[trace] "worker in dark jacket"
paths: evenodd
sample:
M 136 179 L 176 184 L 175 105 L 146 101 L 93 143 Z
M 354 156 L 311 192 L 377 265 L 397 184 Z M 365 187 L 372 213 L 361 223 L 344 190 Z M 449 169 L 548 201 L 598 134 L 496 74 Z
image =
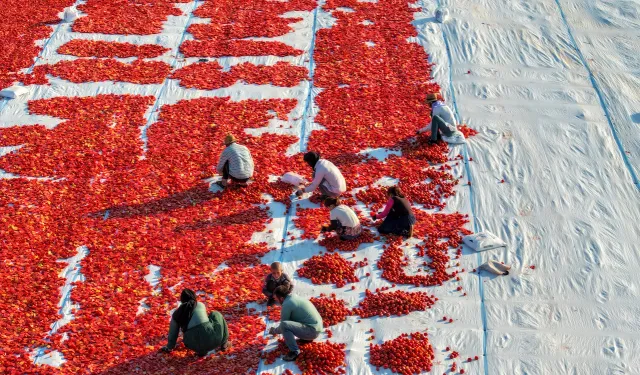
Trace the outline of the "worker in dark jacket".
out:
M 293 285 L 290 278 L 287 274 L 283 272 L 282 266 L 280 262 L 273 262 L 270 267 L 272 272 L 266 276 L 262 291 L 265 296 L 268 297 L 268 301 L 267 305 L 270 306 L 274 305 L 276 302 L 273 296 L 273 293 L 278 286 L 284 285 L 288 286 L 290 291 L 294 290 L 293 289 Z
M 206 307 L 202 302 L 197 302 L 195 293 L 189 289 L 184 289 L 180 295 L 181 305 L 174 312 L 171 320 L 167 345 L 161 349 L 164 352 L 169 352 L 175 348 L 179 332 L 183 331 L 183 342 L 187 348 L 193 350 L 200 356 L 204 356 L 210 351 L 216 349 L 225 350 L 230 346 L 228 340 L 229 335 L 226 321 L 219 312 L 214 311 L 207 315 Z
M 388 189 L 387 194 L 389 198 L 383 211 L 380 214 L 372 213 L 372 219 L 384 219 L 383 223 L 378 228 L 379 234 L 390 234 L 401 235 L 407 237 L 413 237 L 413 226 L 416 221 L 416 219 L 412 212 L 411 206 L 409 202 L 404 196 L 399 187 L 395 186 Z

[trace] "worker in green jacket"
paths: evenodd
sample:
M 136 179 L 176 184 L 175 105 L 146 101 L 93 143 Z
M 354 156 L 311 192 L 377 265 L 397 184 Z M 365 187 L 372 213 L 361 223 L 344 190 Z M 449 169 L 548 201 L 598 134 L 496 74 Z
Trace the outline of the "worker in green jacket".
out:
M 282 305 L 281 312 L 281 320 L 280 324 L 277 328 L 272 327 L 269 332 L 271 335 L 282 334 L 290 352 L 283 358 L 286 361 L 294 361 L 301 352 L 296 341 L 296 337 L 304 341 L 312 341 L 316 339 L 323 330 L 323 323 L 322 318 L 313 304 L 307 299 L 298 296 L 292 295 L 288 286 L 282 285 L 275 289 L 273 295 L 277 302 Z
M 164 352 L 169 352 L 175 348 L 179 332 L 183 331 L 183 341 L 186 347 L 194 351 L 200 356 L 205 356 L 210 351 L 215 349 L 226 350 L 230 345 L 228 341 L 228 329 L 227 324 L 224 318 L 218 311 L 214 311 L 207 315 L 206 307 L 202 302 L 197 302 L 195 293 L 189 289 L 184 289 L 181 294 L 181 304 L 173 314 L 170 325 L 167 345 L 161 349 Z

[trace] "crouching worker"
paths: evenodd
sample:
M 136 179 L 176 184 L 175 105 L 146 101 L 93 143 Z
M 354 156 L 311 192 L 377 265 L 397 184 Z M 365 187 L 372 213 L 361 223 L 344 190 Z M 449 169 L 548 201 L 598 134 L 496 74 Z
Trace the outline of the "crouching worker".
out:
M 293 361 L 300 355 L 300 350 L 296 341 L 296 337 L 304 341 L 313 341 L 319 336 L 323 329 L 323 322 L 321 317 L 314 305 L 307 299 L 292 295 L 286 286 L 279 286 L 274 292 L 275 299 L 282 305 L 281 312 L 281 321 L 279 326 L 270 328 L 269 333 L 273 335 L 282 334 L 290 352 L 283 359 L 286 361 Z
M 346 181 L 338 168 L 331 162 L 325 159 L 321 159 L 319 153 L 313 152 L 307 152 L 304 156 L 304 160 L 313 170 L 313 180 L 307 187 L 299 189 L 295 194 L 299 197 L 306 193 L 314 192 L 318 187 L 322 195 L 323 200 L 328 197 L 337 197 L 346 191 Z
M 330 224 L 322 227 L 322 232 L 335 231 L 339 236 L 341 240 L 352 240 L 360 236 L 362 229 L 358 217 L 352 209 L 345 205 L 341 204 L 339 198 L 327 198 L 324 202 L 324 206 L 330 209 Z
M 254 162 L 250 153 L 249 149 L 245 146 L 238 144 L 235 137 L 231 134 L 227 134 L 224 140 L 225 148 L 220 157 L 217 167 L 217 172 L 222 175 L 222 180 L 216 183 L 223 188 L 227 187 L 230 180 L 239 186 L 246 186 L 249 179 L 253 176 L 254 168 Z
M 374 220 L 384 218 L 383 222 L 378 228 L 379 234 L 390 234 L 401 235 L 407 237 L 413 237 L 413 226 L 416 221 L 409 202 L 405 197 L 399 187 L 395 186 L 389 188 L 387 192 L 388 200 L 383 211 L 379 214 L 373 213 L 371 215 Z
M 206 307 L 202 302 L 197 302 L 195 292 L 189 289 L 184 289 L 181 294 L 180 298 L 181 304 L 173 313 L 169 329 L 168 344 L 160 350 L 164 352 L 169 352 L 175 348 L 179 332 L 183 331 L 183 341 L 186 347 L 196 352 L 198 356 L 205 356 L 209 351 L 217 349 L 222 350 L 226 350 L 230 345 L 228 341 L 228 329 L 226 321 L 219 312 L 214 311 L 207 315 Z
M 264 295 L 268 298 L 267 306 L 272 306 L 277 302 L 274 298 L 273 293 L 277 287 L 282 286 L 286 286 L 289 288 L 289 292 L 293 290 L 293 285 L 290 278 L 287 274 L 283 272 L 282 266 L 280 262 L 275 262 L 270 265 L 271 271 L 265 279 L 264 285 L 262 291 Z
M 446 105 L 444 103 L 441 95 L 438 91 L 437 93 L 431 93 L 427 95 L 427 101 L 431 106 L 431 123 L 417 132 L 422 133 L 430 129 L 431 131 L 430 143 L 436 143 L 442 132 L 442 140 L 451 144 L 460 144 L 465 143 L 465 137 L 457 128 L 458 124 L 451 109 Z

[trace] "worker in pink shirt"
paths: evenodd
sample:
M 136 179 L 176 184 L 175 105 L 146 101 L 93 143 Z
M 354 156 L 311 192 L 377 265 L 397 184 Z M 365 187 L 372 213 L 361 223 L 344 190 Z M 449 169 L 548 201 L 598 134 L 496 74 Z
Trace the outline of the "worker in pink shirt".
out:
M 390 234 L 401 235 L 407 237 L 413 237 L 413 229 L 416 219 L 412 211 L 410 203 L 405 197 L 399 187 L 395 186 L 388 189 L 387 194 L 389 198 L 383 211 L 377 215 L 374 211 L 371 215 L 374 220 L 385 218 L 383 222 L 378 228 L 379 234 Z

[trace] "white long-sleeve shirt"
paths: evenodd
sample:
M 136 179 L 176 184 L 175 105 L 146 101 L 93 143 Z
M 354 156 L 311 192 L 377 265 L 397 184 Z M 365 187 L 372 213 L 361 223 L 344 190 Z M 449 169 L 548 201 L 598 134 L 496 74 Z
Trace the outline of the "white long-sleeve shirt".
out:
M 450 107 L 446 105 L 441 101 L 437 101 L 432 104 L 432 118 L 438 116 L 445 122 L 456 127 L 457 129 L 458 124 L 452 111 Z M 421 133 L 425 132 L 431 129 L 431 122 L 428 125 L 418 131 Z
M 250 178 L 253 176 L 254 168 L 254 163 L 249 150 L 246 146 L 240 145 L 235 142 L 225 148 L 220 157 L 217 167 L 218 173 L 222 174 L 224 166 L 227 161 L 229 162 L 229 174 L 235 178 L 242 179 Z
M 314 168 L 314 178 L 310 185 L 305 188 L 304 192 L 313 192 L 321 184 L 331 192 L 337 194 L 343 194 L 346 190 L 346 181 L 338 168 L 331 162 L 324 159 L 319 159 Z
M 335 207 L 330 211 L 330 220 L 335 220 L 339 221 L 341 225 L 345 227 L 352 228 L 360 225 L 359 219 L 353 210 L 349 207 L 345 205 L 339 205 Z

